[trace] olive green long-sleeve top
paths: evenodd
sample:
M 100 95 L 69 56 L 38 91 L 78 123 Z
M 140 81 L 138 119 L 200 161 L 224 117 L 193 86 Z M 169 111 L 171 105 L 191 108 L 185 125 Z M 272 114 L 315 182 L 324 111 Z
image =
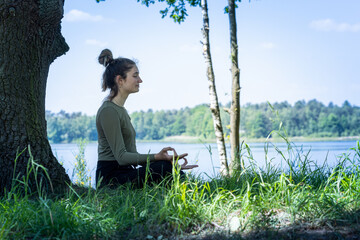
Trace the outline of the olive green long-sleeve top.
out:
M 121 166 L 134 165 L 138 165 L 146 163 L 147 159 L 154 160 L 154 154 L 140 154 L 137 152 L 135 139 L 136 133 L 131 122 L 130 116 L 128 114 L 126 109 L 117 105 L 110 101 L 104 101 L 104 102 L 97 112 L 96 120 L 96 124 L 98 135 L 98 161 L 112 161 L 116 160 Z

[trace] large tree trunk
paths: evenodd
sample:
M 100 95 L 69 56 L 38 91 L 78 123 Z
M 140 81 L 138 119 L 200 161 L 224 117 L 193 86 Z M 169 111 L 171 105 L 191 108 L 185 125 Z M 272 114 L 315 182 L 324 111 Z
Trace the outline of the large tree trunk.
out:
M 216 89 L 215 80 L 210 49 L 209 30 L 209 20 L 208 15 L 207 0 L 201 0 L 202 13 L 203 19 L 203 30 L 202 28 L 203 36 L 203 53 L 207 67 L 207 74 L 209 86 L 210 108 L 212 115 L 217 145 L 220 161 L 220 173 L 223 175 L 228 175 L 229 173 L 224 137 L 221 119 L 220 116 L 220 111 L 219 107 L 217 94 Z
M 232 165 L 231 170 L 240 169 L 240 122 L 240 71 L 238 67 L 238 54 L 237 35 L 237 31 L 235 9 L 235 0 L 229 0 L 228 3 L 229 4 L 228 9 L 229 13 L 230 33 L 231 58 L 232 86 L 232 97 L 230 113 L 230 135 L 231 153 L 231 157 Z
M 47 138 L 47 131 L 45 117 L 45 101 L 46 83 L 50 64 L 58 57 L 64 54 L 69 48 L 61 34 L 61 20 L 63 16 L 64 0 L 0 0 L 0 111 L 0 196 L 5 190 L 9 190 L 14 177 L 21 179 L 26 173 L 30 150 L 36 162 L 46 168 L 52 182 L 53 187 L 58 190 L 64 187 L 70 180 L 65 171 L 54 156 Z M 37 177 L 38 182 L 42 181 L 42 186 L 50 190 L 50 185 L 41 169 Z M 35 178 L 31 177 L 28 184 L 31 189 L 35 190 Z M 14 172 L 14 164 L 17 152 L 26 149 L 17 160 Z

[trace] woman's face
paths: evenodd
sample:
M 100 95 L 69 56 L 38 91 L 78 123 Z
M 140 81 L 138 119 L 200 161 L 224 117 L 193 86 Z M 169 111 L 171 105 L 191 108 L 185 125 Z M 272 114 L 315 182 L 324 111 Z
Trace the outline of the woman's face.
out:
M 127 74 L 125 79 L 121 79 L 120 82 L 120 88 L 123 92 L 124 91 L 129 94 L 132 93 L 134 93 L 139 91 L 140 83 L 142 83 L 142 80 L 139 75 L 139 71 L 137 67 L 138 66 L 135 66 L 131 68 L 131 69 Z

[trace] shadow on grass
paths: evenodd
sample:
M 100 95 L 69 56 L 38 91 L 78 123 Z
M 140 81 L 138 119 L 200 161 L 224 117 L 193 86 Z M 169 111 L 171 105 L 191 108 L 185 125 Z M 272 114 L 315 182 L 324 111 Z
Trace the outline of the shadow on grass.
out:
M 343 218 L 313 222 L 302 222 L 289 224 L 285 226 L 265 226 L 259 227 L 253 225 L 253 229 L 245 232 L 240 231 L 232 232 L 222 226 L 210 224 L 206 224 L 202 228 L 197 230 L 193 228 L 186 233 L 179 234 L 168 224 L 156 225 L 138 224 L 127 229 L 127 231 L 120 233 L 119 232 L 115 239 L 128 239 L 181 240 L 193 240 L 197 239 L 202 240 L 251 240 L 255 239 L 264 240 L 333 240 L 360 240 L 360 221 L 359 223 L 360 210 L 352 212 L 345 212 L 344 210 Z
M 325 226 L 314 226 L 313 224 L 305 223 L 300 224 L 295 224 L 284 227 L 277 229 L 263 229 L 253 230 L 246 232 L 240 232 L 230 233 L 226 231 L 219 231 L 209 232 L 195 236 L 184 237 L 183 239 L 190 239 L 213 240 L 233 240 L 237 239 L 242 240 L 250 240 L 254 239 L 258 240 L 266 240 L 270 239 L 279 240 L 338 240 L 342 239 L 345 240 L 355 240 L 360 239 L 360 223 L 350 225 L 334 226 L 328 224 Z
M 360 224 L 356 224 L 345 226 L 339 226 L 333 227 L 329 225 L 325 226 L 313 226 L 313 224 L 305 223 L 301 224 L 296 224 L 278 229 L 261 229 L 244 232 L 234 232 L 232 233 L 226 230 L 220 230 L 211 228 L 205 229 L 197 234 L 185 233 L 180 235 L 174 234 L 171 230 L 157 229 L 153 227 L 151 230 L 143 226 L 138 226 L 128 230 L 127 232 L 118 234 L 115 238 L 118 239 L 136 239 L 181 240 L 179 239 L 188 240 L 193 240 L 197 239 L 202 240 L 254 240 L 252 239 L 261 240 L 337 240 L 355 240 L 360 239 Z
M 340 239 L 353 240 L 360 239 L 360 225 L 356 225 L 349 227 L 344 227 L 333 229 L 328 228 L 330 227 L 317 228 L 313 228 L 309 226 L 292 226 L 277 230 L 256 230 L 246 233 L 233 233 L 235 234 L 218 233 L 208 234 L 202 237 L 192 237 L 187 239 L 215 240 L 221 239 L 222 240 L 233 240 L 231 239 L 248 240 L 254 239 L 265 240 L 271 239 L 282 240 L 292 239 L 301 240 L 336 240 Z

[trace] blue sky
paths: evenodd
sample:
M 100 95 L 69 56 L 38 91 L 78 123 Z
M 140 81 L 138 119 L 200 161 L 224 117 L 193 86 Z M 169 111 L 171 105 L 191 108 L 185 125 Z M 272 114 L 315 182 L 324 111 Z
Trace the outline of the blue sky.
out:
M 202 37 L 201 31 L 202 21 L 200 8 L 190 8 L 185 22 L 179 25 L 175 23 L 169 18 L 162 19 L 159 12 L 165 5 L 158 3 L 147 8 L 134 0 L 108 0 L 97 4 L 95 0 L 65 0 L 64 17 L 62 24 L 62 32 L 70 48 L 69 52 L 55 60 L 50 69 L 47 86 L 46 109 L 56 113 L 62 110 L 69 112 L 82 112 L 93 116 L 108 93 L 101 92 L 101 76 L 104 69 L 96 60 L 102 49 L 110 48 L 115 56 L 122 56 L 137 60 L 143 82 L 139 93 L 130 95 L 125 105 L 129 112 L 144 110 L 177 109 L 209 102 L 207 77 L 201 43 Z M 240 3 L 236 13 L 237 17 L 241 95 L 241 104 L 252 103 L 289 101 L 292 105 L 295 101 L 316 99 L 327 105 L 330 101 L 340 106 L 346 99 L 353 105 L 360 106 L 360 0 L 305 0 L 301 1 L 289 0 L 254 0 Z M 231 90 L 229 31 L 228 16 L 224 14 L 225 0 L 208 0 L 209 7 L 211 48 L 219 100 L 223 103 L 229 103 Z

